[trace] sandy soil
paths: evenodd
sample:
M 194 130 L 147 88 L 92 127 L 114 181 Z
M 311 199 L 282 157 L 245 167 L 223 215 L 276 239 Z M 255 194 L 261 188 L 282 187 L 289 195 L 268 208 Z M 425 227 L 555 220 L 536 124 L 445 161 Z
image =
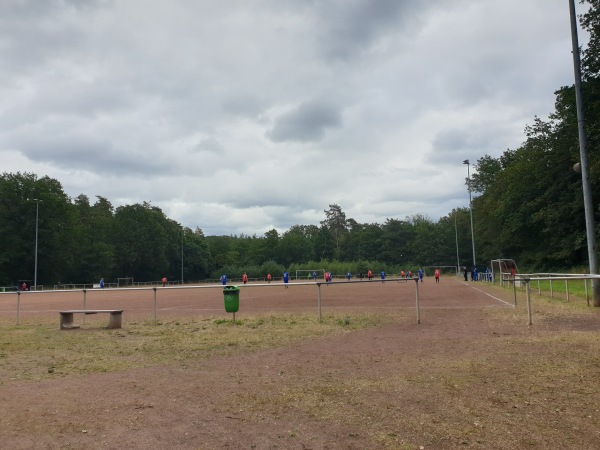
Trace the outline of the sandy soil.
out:
M 143 369 L 40 382 L 7 382 L 0 386 L 0 447 L 5 448 L 169 448 L 188 449 L 237 448 L 343 449 L 392 448 L 411 449 L 450 448 L 556 448 L 570 442 L 570 448 L 600 448 L 600 424 L 597 412 L 581 411 L 581 421 L 557 420 L 557 435 L 535 435 L 536 426 L 527 427 L 527 422 L 549 420 L 545 410 L 528 409 L 510 398 L 510 387 L 495 388 L 476 376 L 478 362 L 497 365 L 498 380 L 512 380 L 519 375 L 502 372 L 510 366 L 511 351 L 496 352 L 491 363 L 484 349 L 501 348 L 503 336 L 530 338 L 567 329 L 586 328 L 599 335 L 597 322 L 527 325 L 525 315 L 514 321 L 495 321 L 491 310 L 512 309 L 511 292 L 499 292 L 479 283 L 465 283 L 453 278 L 444 278 L 438 285 L 431 278 L 419 285 L 419 310 L 417 319 L 415 282 L 368 282 L 320 287 L 321 312 L 350 310 L 387 311 L 396 315 L 393 323 L 382 328 L 352 332 L 275 349 Z M 319 313 L 319 292 L 315 285 L 292 285 L 288 288 L 278 286 L 241 286 L 239 317 L 267 311 L 298 311 Z M 185 289 L 158 289 L 156 293 L 156 315 L 160 318 L 195 315 L 228 316 L 224 311 L 221 288 Z M 87 309 L 124 309 L 124 329 L 128 320 L 154 317 L 154 290 L 110 291 L 87 291 L 85 301 Z M 58 310 L 83 308 L 83 294 L 79 293 L 24 293 L 19 300 L 19 318 L 24 321 L 39 315 L 56 317 L 58 332 Z M 0 296 L 0 318 L 16 318 L 16 295 Z

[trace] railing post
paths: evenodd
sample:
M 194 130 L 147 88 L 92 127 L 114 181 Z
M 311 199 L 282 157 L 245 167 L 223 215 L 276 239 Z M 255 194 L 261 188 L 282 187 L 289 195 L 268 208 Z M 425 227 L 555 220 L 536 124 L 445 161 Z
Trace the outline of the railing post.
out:
M 568 283 L 568 279 L 565 279 L 566 298 L 566 301 L 569 301 L 569 294 Z
M 20 298 L 21 292 L 19 291 L 17 291 L 17 325 L 19 325 L 20 311 Z
M 321 282 L 317 283 L 318 293 L 318 307 L 319 321 L 321 324 L 322 320 L 321 303 L 321 290 L 320 292 Z
M 420 314 L 419 295 L 419 287 L 418 278 L 415 277 L 414 279 L 416 288 L 416 308 L 417 324 L 420 324 Z
M 586 298 L 587 306 L 590 306 L 588 290 L 588 286 L 587 282 L 588 280 L 586 277 L 584 280 L 585 294 Z
M 157 299 L 156 301 L 157 295 L 157 288 L 155 287 L 153 288 L 154 294 L 154 304 L 153 308 L 154 312 L 154 323 L 156 326 L 157 318 L 156 314 L 157 304 Z
M 516 283 L 513 279 L 513 283 L 514 299 L 514 305 L 516 308 L 517 304 L 517 296 L 516 287 Z
M 83 309 L 85 312 L 86 308 L 86 290 L 84 287 L 83 292 Z M 83 323 L 85 323 L 87 314 L 83 314 Z
M 526 287 L 527 306 L 528 312 L 528 325 L 532 325 L 531 301 L 530 290 L 530 283 L 529 279 L 525 279 Z
M 552 280 L 550 277 L 550 297 L 553 298 L 553 289 Z

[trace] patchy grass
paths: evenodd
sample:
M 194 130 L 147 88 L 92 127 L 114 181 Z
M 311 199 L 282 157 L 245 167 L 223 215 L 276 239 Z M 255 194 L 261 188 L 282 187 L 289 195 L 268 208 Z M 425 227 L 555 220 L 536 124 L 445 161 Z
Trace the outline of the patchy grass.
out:
M 589 300 L 591 303 L 592 290 L 590 280 L 535 280 L 530 282 L 530 294 L 541 298 L 558 301 L 567 301 L 567 291 L 568 293 L 569 302 L 577 303 L 586 306 Z M 526 296 L 524 283 L 517 288 L 518 297 Z M 511 282 L 506 282 L 502 289 L 513 291 L 514 288 Z M 499 285 L 492 285 L 497 287 Z
M 99 328 L 98 323 L 89 321 L 78 330 L 58 331 L 56 323 L 29 323 L 18 326 L 4 324 L 0 329 L 0 384 L 10 380 L 38 380 L 102 372 L 111 372 L 209 357 L 284 346 L 298 341 L 383 325 L 391 321 L 391 317 L 377 314 L 325 315 L 320 323 L 312 314 L 280 314 L 249 317 L 237 321 L 211 318 L 180 318 L 171 321 L 143 322 L 128 321 L 122 329 L 110 330 Z
M 33 383 L 37 380 L 76 377 L 89 373 L 124 371 L 133 368 L 185 363 L 222 355 L 231 355 L 289 346 L 297 342 L 314 340 L 315 348 L 328 337 L 344 336 L 325 354 L 315 352 L 294 360 L 294 355 L 270 357 L 268 368 L 250 372 L 236 371 L 226 374 L 227 394 L 211 396 L 211 414 L 256 429 L 257 437 L 271 436 L 270 443 L 283 448 L 298 448 L 308 442 L 320 447 L 310 434 L 320 425 L 334 429 L 340 441 L 336 448 L 376 448 L 407 449 L 460 448 L 494 449 L 600 448 L 600 391 L 597 384 L 600 371 L 600 308 L 586 307 L 584 302 L 544 298 L 532 293 L 532 326 L 527 326 L 527 309 L 524 294 L 519 291 L 516 308 L 505 307 L 468 310 L 424 311 L 422 325 L 412 325 L 412 310 L 403 315 L 351 314 L 326 315 L 320 324 L 313 315 L 291 314 L 259 315 L 234 322 L 220 318 L 193 318 L 154 322 L 126 322 L 122 330 L 102 330 L 94 322 L 80 330 L 59 331 L 55 322 L 0 327 L 0 379 L 9 391 L 11 379 Z M 375 327 L 382 327 L 366 350 L 343 346 L 345 340 L 357 345 L 354 333 Z M 230 383 L 244 388 L 229 390 Z M 39 425 L 39 417 L 27 432 Z

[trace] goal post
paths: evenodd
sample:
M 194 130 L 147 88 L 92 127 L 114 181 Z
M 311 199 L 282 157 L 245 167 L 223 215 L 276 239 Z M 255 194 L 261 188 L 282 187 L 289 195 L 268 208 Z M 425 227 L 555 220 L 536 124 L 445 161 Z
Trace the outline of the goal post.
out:
M 124 277 L 120 278 L 117 278 L 117 287 L 121 288 L 122 287 L 129 287 L 133 286 L 133 277 Z
M 296 274 L 295 279 L 298 280 L 312 280 L 313 278 L 313 273 L 316 273 L 317 279 L 322 278 L 323 278 L 325 271 L 324 269 L 298 269 L 300 270 L 296 270 Z
M 509 282 L 513 280 L 515 275 L 518 273 L 518 269 L 516 263 L 513 259 L 498 259 L 494 260 L 491 260 L 492 270 L 492 280 L 495 282 L 499 282 L 500 286 L 504 286 L 504 282 Z

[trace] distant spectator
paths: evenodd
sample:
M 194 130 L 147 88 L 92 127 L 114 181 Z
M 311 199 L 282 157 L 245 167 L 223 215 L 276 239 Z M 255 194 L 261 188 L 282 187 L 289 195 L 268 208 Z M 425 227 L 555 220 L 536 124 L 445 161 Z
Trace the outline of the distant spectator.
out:
M 283 281 L 285 285 L 286 288 L 288 288 L 289 276 L 289 274 L 286 270 L 283 274 Z

